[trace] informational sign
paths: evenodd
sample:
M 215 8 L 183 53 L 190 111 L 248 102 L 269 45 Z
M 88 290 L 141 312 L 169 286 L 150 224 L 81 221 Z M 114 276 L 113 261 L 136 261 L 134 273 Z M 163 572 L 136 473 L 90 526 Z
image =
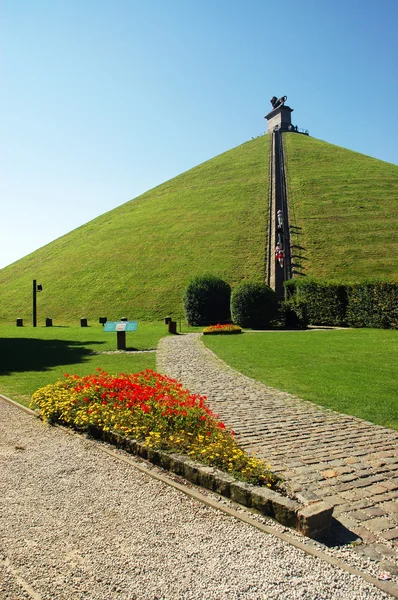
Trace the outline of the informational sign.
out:
M 117 322 L 107 321 L 104 326 L 104 332 L 121 332 L 136 331 L 138 326 L 138 321 L 123 321 Z

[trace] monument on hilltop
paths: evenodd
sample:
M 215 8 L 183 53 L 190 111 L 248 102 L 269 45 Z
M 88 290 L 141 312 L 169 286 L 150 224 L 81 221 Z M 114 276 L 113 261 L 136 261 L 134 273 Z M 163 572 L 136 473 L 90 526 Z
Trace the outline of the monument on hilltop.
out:
M 296 126 L 292 125 L 291 120 L 291 114 L 294 110 L 287 106 L 286 107 L 287 96 L 283 96 L 279 98 L 273 96 L 270 101 L 273 108 L 265 117 L 268 122 L 267 134 L 279 131 L 282 132 L 292 132 L 309 135 L 308 129 L 300 129 Z
M 267 133 L 270 133 L 274 131 L 295 131 L 296 129 L 291 122 L 291 114 L 294 110 L 287 106 L 285 104 L 288 96 L 283 96 L 278 99 L 276 96 L 273 96 L 270 101 L 273 108 L 265 117 L 267 119 L 268 123 Z

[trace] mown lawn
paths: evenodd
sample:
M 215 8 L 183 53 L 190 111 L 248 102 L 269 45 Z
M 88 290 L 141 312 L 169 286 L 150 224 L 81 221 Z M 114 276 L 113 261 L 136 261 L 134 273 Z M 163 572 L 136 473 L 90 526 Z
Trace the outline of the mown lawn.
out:
M 221 358 L 239 371 L 270 386 L 289 392 L 328 408 L 359 417 L 377 424 L 398 429 L 398 331 L 365 329 L 352 330 L 335 330 L 284 332 L 245 333 L 237 336 L 205 336 L 202 341 Z
M 155 352 L 136 353 L 102 354 L 103 352 L 116 350 L 116 333 L 105 333 L 101 325 L 87 328 L 73 327 L 30 327 L 0 326 L 0 392 L 25 405 L 29 405 L 31 394 L 36 390 L 63 377 L 65 373 L 83 375 L 95 372 L 95 368 L 100 368 L 112 374 L 138 372 L 146 368 L 155 369 L 156 361 Z M 126 345 L 128 350 L 155 350 L 160 338 L 167 334 L 167 327 L 162 323 L 139 323 L 137 332 L 126 333 Z

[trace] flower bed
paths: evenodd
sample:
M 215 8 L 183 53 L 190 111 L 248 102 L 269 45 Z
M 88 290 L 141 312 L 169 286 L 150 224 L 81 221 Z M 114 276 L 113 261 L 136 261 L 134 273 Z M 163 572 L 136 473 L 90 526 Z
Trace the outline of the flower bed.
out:
M 37 390 L 32 397 L 32 404 L 39 407 L 41 419 L 70 426 L 82 431 L 87 431 L 91 428 L 115 432 L 124 436 L 144 443 L 146 447 L 173 453 L 185 454 L 193 459 L 231 474 L 238 479 L 254 484 L 275 487 L 279 478 L 270 471 L 270 467 L 258 458 L 250 456 L 236 444 L 233 431 L 229 431 L 205 403 L 206 397 L 192 394 L 176 381 L 150 370 L 135 374 L 122 374 L 113 376 L 98 369 L 97 373 L 83 377 L 65 375 L 65 379 Z
M 207 327 L 203 330 L 203 334 L 206 335 L 229 334 L 238 334 L 242 332 L 241 327 L 233 324 L 218 324 Z

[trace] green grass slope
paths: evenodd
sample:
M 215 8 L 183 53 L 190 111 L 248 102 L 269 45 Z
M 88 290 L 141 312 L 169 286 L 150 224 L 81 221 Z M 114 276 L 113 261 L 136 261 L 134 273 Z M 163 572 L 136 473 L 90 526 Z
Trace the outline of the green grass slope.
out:
M 14 323 L 18 316 L 30 325 L 32 316 L 32 279 L 43 285 L 43 291 L 37 295 L 38 323 L 42 325 L 46 317 L 52 317 L 55 324 L 75 322 L 81 317 L 98 320 L 99 315 L 118 320 L 122 316 L 147 320 L 182 315 L 182 293 L 192 275 L 208 273 L 220 276 L 233 285 L 250 276 L 263 281 L 268 208 L 269 137 L 261 136 L 198 166 L 80 227 L 0 271 L 0 323 Z
M 310 137 L 290 133 L 283 136 L 287 166 L 291 229 L 297 233 L 292 236 L 292 242 L 296 247 L 294 252 L 299 272 L 309 276 L 337 281 L 357 282 L 372 278 L 393 279 L 398 281 L 398 166 L 381 161 Z
M 174 317 L 183 316 L 182 294 L 191 276 L 209 273 L 222 277 L 233 286 L 245 278 L 264 280 L 267 231 L 269 180 L 269 136 L 261 136 L 194 168 L 86 224 L 0 271 L 0 323 L 13 323 L 20 316 L 30 325 L 32 310 L 32 279 L 43 285 L 43 292 L 38 295 L 38 323 L 43 324 L 46 317 L 52 317 L 55 324 L 76 323 L 81 316 L 96 321 L 100 315 L 113 319 L 123 317 L 154 320 L 170 314 Z M 397 250 L 397 233 L 398 167 L 312 138 L 291 133 L 284 135 L 290 208 L 297 269 L 302 275 L 348 281 L 359 281 L 370 278 L 398 279 Z

